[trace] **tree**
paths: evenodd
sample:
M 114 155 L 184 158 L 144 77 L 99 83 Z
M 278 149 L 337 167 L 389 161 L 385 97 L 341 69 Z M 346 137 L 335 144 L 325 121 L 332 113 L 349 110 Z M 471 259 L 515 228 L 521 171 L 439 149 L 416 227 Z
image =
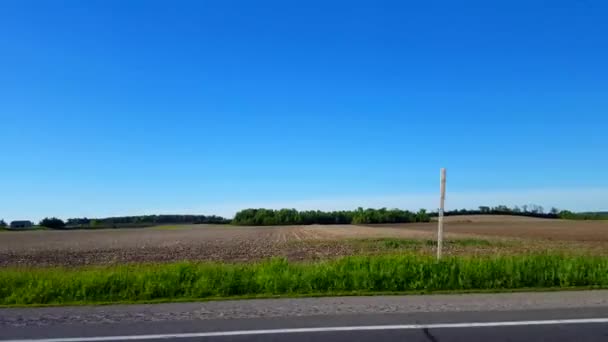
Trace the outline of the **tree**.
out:
M 544 208 L 542 206 L 534 204 L 529 204 L 530 212 L 531 212 L 535 214 L 543 214 L 544 210 Z
M 65 224 L 62 220 L 55 217 L 49 218 L 47 217 L 40 221 L 39 225 L 45 227 L 53 229 L 60 229 L 65 228 Z
M 416 214 L 416 222 L 429 222 L 430 220 L 430 218 L 426 211 L 426 209 L 420 209 Z
M 5 228 L 7 227 L 7 223 L 2 219 L 0 219 L 0 228 Z
M 505 205 L 500 205 L 498 206 L 493 208 L 494 213 L 495 212 L 502 213 L 508 213 L 512 210 Z
M 300 212 L 295 209 L 284 209 L 276 210 L 259 208 L 261 209 L 245 209 L 236 213 L 232 223 L 238 225 L 268 225 L 317 224 L 363 224 L 388 223 L 428 222 L 430 219 L 429 213 L 422 209 L 416 213 L 405 210 L 381 208 L 382 209 L 360 208 L 354 211 L 337 211 L 325 212 L 317 210 L 303 211 Z
M 559 214 L 559 210 L 557 208 L 553 207 L 550 209 L 550 213 L 553 215 L 557 215 Z
M 563 210 L 559 212 L 559 217 L 562 219 L 575 219 L 577 215 L 572 212 L 567 210 Z

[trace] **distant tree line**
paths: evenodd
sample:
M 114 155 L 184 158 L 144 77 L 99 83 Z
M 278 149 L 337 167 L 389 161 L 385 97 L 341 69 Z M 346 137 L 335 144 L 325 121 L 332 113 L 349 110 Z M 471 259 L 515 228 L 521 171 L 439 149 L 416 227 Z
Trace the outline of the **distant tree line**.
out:
M 119 217 L 97 218 L 69 218 L 66 223 L 66 228 L 109 228 L 132 227 L 141 227 L 152 226 L 162 224 L 229 224 L 230 220 L 219 216 L 213 215 L 208 216 L 204 215 L 144 215 L 140 216 L 129 216 Z
M 269 225 L 298 225 L 321 224 L 357 224 L 390 223 L 427 222 L 431 219 L 424 209 L 422 209 L 416 213 L 405 210 L 395 209 L 367 209 L 359 208 L 353 211 L 333 211 L 329 212 L 319 211 L 299 211 L 295 209 L 284 209 L 276 210 L 259 208 L 261 209 L 247 209 L 237 212 L 231 224 L 240 225 L 260 226 Z
M 560 211 L 560 218 L 564 219 L 577 220 L 608 220 L 608 212 L 586 212 L 576 213 L 566 210 Z
M 54 229 L 81 229 L 147 227 L 164 224 L 228 224 L 256 226 L 273 225 L 350 224 L 408 223 L 413 222 L 429 222 L 431 217 L 437 217 L 437 212 L 428 213 L 423 209 L 413 212 L 407 210 L 380 208 L 382 209 L 367 209 L 360 208 L 356 210 L 334 211 L 327 212 L 318 210 L 300 211 L 293 209 L 245 209 L 238 212 L 232 220 L 214 215 L 154 215 L 132 216 L 100 218 L 70 218 L 66 222 L 56 217 L 45 218 L 39 222 L 39 226 Z M 510 215 L 573 220 L 608 220 L 608 212 L 583 212 L 579 213 L 551 208 L 547 213 L 542 206 L 531 204 L 511 208 L 502 204 L 495 207 L 481 206 L 477 209 L 465 209 L 445 211 L 445 216 L 468 215 Z M 0 219 L 0 228 L 5 229 L 8 225 L 4 220 Z
M 520 207 L 518 206 L 511 208 L 505 205 L 501 205 L 493 207 L 487 206 L 479 206 L 478 209 L 465 209 L 445 211 L 444 216 L 470 215 L 506 215 L 523 216 L 543 218 L 560 218 L 560 211 L 556 208 L 551 208 L 547 213 L 542 206 L 533 204 L 527 204 Z M 430 214 L 433 218 L 439 214 L 435 212 Z
M 556 219 L 583 220 L 608 220 L 608 212 L 583 212 L 577 213 L 566 210 L 560 210 L 554 207 L 552 207 L 547 213 L 542 206 L 533 204 L 526 204 L 528 205 L 516 206 L 512 208 L 504 205 L 494 206 L 496 207 L 485 206 L 481 206 L 476 209 L 465 209 L 445 211 L 444 216 L 469 215 L 508 215 L 523 216 Z M 429 215 L 435 218 L 439 213 L 434 212 Z

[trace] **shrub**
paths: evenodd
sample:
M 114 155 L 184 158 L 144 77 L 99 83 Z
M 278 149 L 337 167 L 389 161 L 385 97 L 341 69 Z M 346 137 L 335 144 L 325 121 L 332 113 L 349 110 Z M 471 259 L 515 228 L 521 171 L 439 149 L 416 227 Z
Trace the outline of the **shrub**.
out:
M 51 217 L 53 218 L 44 218 L 44 219 L 40 221 L 39 225 L 45 227 L 52 229 L 61 229 L 65 228 L 65 224 L 62 220 L 55 217 Z

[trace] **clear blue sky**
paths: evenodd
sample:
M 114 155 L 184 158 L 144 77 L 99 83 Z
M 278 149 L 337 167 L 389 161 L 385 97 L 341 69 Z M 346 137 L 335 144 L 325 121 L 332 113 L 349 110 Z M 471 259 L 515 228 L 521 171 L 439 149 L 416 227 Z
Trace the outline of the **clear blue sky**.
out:
M 0 218 L 17 219 L 56 215 L 62 217 L 185 212 L 230 214 L 242 206 L 350 208 L 360 205 L 434 208 L 440 167 L 448 167 L 448 207 L 532 202 L 576 209 L 608 209 L 608 104 L 608 4 L 604 1 L 424 1 L 420 2 L 346 1 L 15 1 L 0 1 Z

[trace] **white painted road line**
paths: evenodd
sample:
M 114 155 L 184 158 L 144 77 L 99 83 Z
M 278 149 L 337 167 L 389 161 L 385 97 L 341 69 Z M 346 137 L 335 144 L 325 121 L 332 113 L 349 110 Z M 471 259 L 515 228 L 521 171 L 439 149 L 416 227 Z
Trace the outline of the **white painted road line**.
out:
M 492 322 L 450 323 L 422 324 L 386 325 L 363 326 L 323 327 L 308 328 L 274 329 L 230 331 L 187 333 L 163 334 L 141 335 L 113 336 L 61 338 L 27 339 L 0 340 L 0 342 L 85 342 L 118 341 L 151 340 L 189 338 L 252 335 L 278 334 L 329 332 L 367 331 L 382 330 L 401 330 L 424 329 L 467 328 L 494 327 L 527 326 L 550 325 L 577 324 L 608 323 L 608 318 L 587 318 L 585 319 L 568 319 L 546 320 L 514 321 Z

